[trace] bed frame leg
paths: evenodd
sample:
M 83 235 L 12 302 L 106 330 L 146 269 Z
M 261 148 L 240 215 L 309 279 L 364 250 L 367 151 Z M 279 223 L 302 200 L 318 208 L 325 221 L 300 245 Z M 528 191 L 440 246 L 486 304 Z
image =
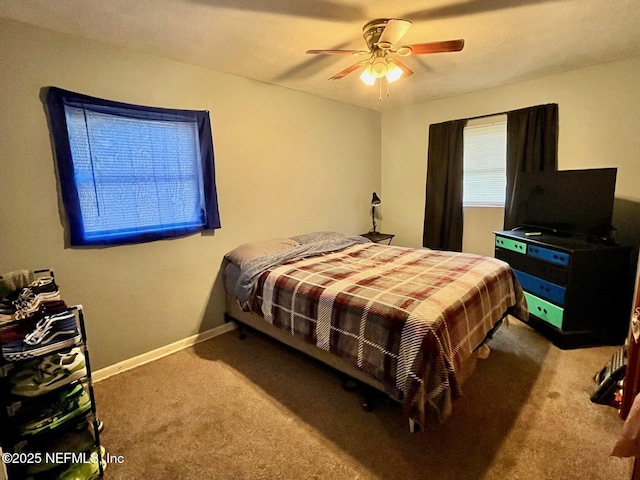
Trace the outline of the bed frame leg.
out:
M 235 322 L 237 326 L 239 339 L 243 340 L 247 338 L 243 325 L 239 322 Z
M 409 423 L 409 429 L 411 433 L 415 433 L 419 431 L 420 430 L 420 426 L 413 420 L 412 419 L 408 419 Z
M 361 405 L 364 411 L 369 412 L 373 411 L 374 405 L 373 397 L 367 387 L 359 382 L 353 379 L 349 378 L 345 378 L 342 383 L 342 388 L 348 392 L 354 393 L 358 393 L 361 398 Z
M 232 317 L 229 314 L 225 313 L 224 317 L 225 323 L 232 322 L 236 325 L 238 332 L 239 339 L 243 340 L 247 338 L 246 333 L 245 333 L 243 324 Z

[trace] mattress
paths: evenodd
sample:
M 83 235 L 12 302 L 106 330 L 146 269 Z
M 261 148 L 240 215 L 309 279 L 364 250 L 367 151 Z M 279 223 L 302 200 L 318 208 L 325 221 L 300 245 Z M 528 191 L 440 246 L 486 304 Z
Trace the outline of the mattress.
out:
M 463 366 L 507 313 L 526 319 L 526 302 L 516 278 L 508 264 L 493 258 L 467 254 L 381 245 L 372 243 L 356 243 L 345 248 L 308 257 L 289 259 L 280 264 L 269 266 L 259 275 L 250 300 L 245 306 L 264 319 L 265 323 L 341 359 L 380 384 L 391 397 L 400 400 L 409 418 L 422 426 L 442 423 L 450 413 L 452 400 L 461 394 L 460 375 Z M 225 270 L 225 286 L 231 294 L 242 271 L 228 264 Z

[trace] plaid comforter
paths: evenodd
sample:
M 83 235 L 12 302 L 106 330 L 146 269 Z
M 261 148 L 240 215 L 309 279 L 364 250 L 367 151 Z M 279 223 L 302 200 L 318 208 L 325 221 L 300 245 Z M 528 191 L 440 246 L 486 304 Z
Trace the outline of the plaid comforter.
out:
M 422 426 L 441 423 L 450 413 L 452 400 L 462 394 L 455 373 L 507 312 L 526 320 L 527 308 L 520 286 L 507 263 L 491 258 L 468 254 L 389 246 L 368 243 L 351 246 L 337 252 L 311 257 L 270 268 L 258 280 L 253 307 L 270 323 L 343 358 L 383 383 L 391 397 L 401 400 L 408 416 Z

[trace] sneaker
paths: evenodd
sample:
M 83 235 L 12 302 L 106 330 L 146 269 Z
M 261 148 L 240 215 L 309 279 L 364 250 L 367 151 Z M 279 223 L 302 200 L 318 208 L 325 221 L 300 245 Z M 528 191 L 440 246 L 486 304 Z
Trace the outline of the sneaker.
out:
M 44 363 L 46 359 L 52 359 L 60 354 L 54 354 L 46 357 L 37 357 L 26 362 L 22 362 L 13 364 L 13 368 L 9 371 L 9 382 L 13 385 L 30 378 L 36 374 L 40 365 Z
M 36 417 L 22 426 L 22 432 L 24 436 L 35 435 L 46 430 L 51 430 L 76 417 L 89 410 L 91 406 L 90 394 L 86 391 L 82 384 L 78 383 L 60 391 L 49 406 L 39 411 Z
M 100 475 L 100 464 L 102 467 L 102 471 L 106 470 L 107 463 L 105 459 L 105 451 L 104 447 L 100 447 L 98 452 L 97 448 L 92 451 L 87 462 L 81 463 L 73 463 L 65 470 L 57 476 L 57 480 L 92 480 L 97 479 Z
M 24 337 L 35 329 L 38 319 L 35 317 L 31 317 L 18 322 L 14 322 L 15 319 L 12 315 L 11 319 L 12 323 L 9 325 L 0 325 L 0 344 L 4 345 L 10 343 L 16 342 L 24 339 Z
M 87 428 L 78 432 L 67 432 L 62 435 L 54 437 L 43 442 L 30 442 L 26 444 L 22 451 L 27 453 L 34 452 L 46 452 L 52 454 L 67 452 L 75 453 L 90 452 L 95 445 L 96 440 L 91 432 Z M 26 472 L 29 475 L 34 475 L 62 466 L 61 464 L 47 461 L 52 458 L 41 454 L 38 462 L 27 465 Z
M 45 276 L 38 278 L 29 284 L 24 290 L 29 290 L 36 294 L 44 293 L 57 292 L 58 291 L 58 287 L 53 277 L 51 276 Z
M 43 394 L 82 378 L 87 375 L 85 359 L 80 349 L 77 347 L 67 352 L 63 352 L 44 357 L 31 376 L 21 379 L 13 385 L 11 392 L 17 395 L 31 397 Z
M 76 345 L 82 340 L 82 336 L 78 330 L 75 315 L 73 311 L 68 311 L 61 313 L 48 316 L 37 322 L 36 327 L 31 333 L 27 334 L 23 340 L 7 344 L 2 346 L 2 353 L 5 359 L 9 361 L 15 361 L 28 359 L 54 352 L 59 349 Z
M 19 318 L 15 315 L 11 316 L 11 324 L 0 326 L 0 344 L 6 344 L 22 340 L 29 333 L 34 330 L 38 321 L 45 317 L 68 310 L 66 303 L 61 300 L 59 301 L 48 301 L 42 302 L 36 312 L 26 317 Z M 2 322 L 0 317 L 0 323 Z
M 55 283 L 53 277 L 42 277 L 33 282 L 21 291 L 17 299 L 13 303 L 16 310 L 15 316 L 17 319 L 24 318 L 36 312 L 41 303 L 45 301 L 60 300 L 60 296 L 58 287 Z
M 61 313 L 67 310 L 69 308 L 63 300 L 42 300 L 35 310 L 26 310 L 16 313 L 13 317 L 17 320 L 28 318 L 40 318 L 57 313 Z

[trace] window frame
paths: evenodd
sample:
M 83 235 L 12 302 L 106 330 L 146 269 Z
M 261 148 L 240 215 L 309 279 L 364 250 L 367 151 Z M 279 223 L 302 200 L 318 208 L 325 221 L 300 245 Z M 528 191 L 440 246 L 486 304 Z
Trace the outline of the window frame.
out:
M 202 110 L 184 110 L 142 106 L 97 98 L 49 86 L 46 100 L 62 199 L 68 222 L 69 244 L 73 246 L 116 245 L 146 242 L 188 235 L 206 230 L 221 228 L 217 198 L 213 145 L 209 112 Z M 152 231 L 137 232 L 133 231 L 99 238 L 87 238 L 84 227 L 77 182 L 75 176 L 73 157 L 66 116 L 65 106 L 83 109 L 132 119 L 156 121 L 188 121 L 197 124 L 200 152 L 200 170 L 204 196 L 200 224 L 165 228 Z

